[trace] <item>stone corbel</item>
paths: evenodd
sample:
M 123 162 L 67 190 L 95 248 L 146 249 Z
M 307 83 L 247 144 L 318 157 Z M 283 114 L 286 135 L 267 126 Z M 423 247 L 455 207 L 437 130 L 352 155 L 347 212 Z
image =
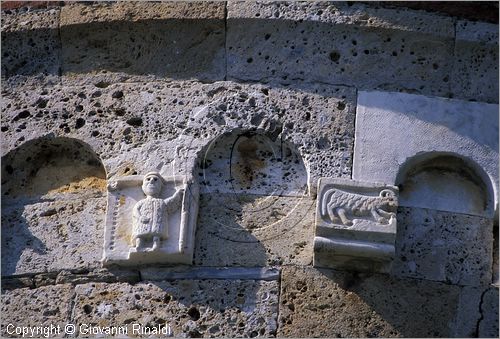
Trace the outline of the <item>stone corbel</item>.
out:
M 316 227 L 314 243 L 314 266 L 358 271 L 389 272 L 395 252 L 396 222 L 396 213 L 398 205 L 398 188 L 393 186 L 342 179 L 320 178 L 318 185 L 318 194 L 316 216 Z

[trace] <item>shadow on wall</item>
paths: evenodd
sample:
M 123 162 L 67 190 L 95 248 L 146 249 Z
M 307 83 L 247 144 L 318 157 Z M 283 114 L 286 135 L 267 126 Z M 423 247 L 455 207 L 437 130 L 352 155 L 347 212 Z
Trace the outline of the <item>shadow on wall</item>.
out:
M 495 211 L 494 196 L 490 178 L 481 168 L 469 159 L 450 153 L 425 153 L 410 159 L 401 169 L 397 179 L 400 190 L 400 206 L 398 210 L 398 230 L 396 244 L 396 257 L 394 262 L 393 273 L 397 275 L 464 285 L 491 284 L 493 265 L 494 219 Z
M 360 329 L 363 333 L 358 334 L 359 336 L 374 337 L 384 336 L 391 337 L 413 337 L 417 338 L 434 337 L 453 337 L 452 328 L 456 310 L 458 305 L 460 287 L 422 280 L 399 279 L 386 275 L 376 274 L 372 275 L 366 274 L 331 272 L 322 272 L 341 288 L 339 295 L 344 295 L 353 308 L 358 308 L 356 316 L 374 320 L 367 324 L 365 329 Z M 376 320 L 379 317 L 384 320 L 379 325 Z M 349 321 L 348 317 L 345 321 Z
M 128 327 L 128 333 L 133 333 L 133 326 L 138 323 L 148 327 L 170 328 L 171 336 L 180 337 L 184 334 L 191 338 L 212 337 L 253 337 L 258 336 L 271 337 L 276 335 L 275 315 L 278 295 L 277 282 L 261 282 L 253 280 L 212 280 L 182 280 L 140 283 L 135 285 L 125 284 L 98 284 L 82 289 L 76 288 L 74 319 L 77 326 L 82 324 L 99 323 L 105 326 L 113 326 L 118 323 Z
M 273 133 L 256 130 L 245 130 L 235 129 L 214 139 L 201 151 L 198 175 L 202 193 L 219 193 L 252 194 L 271 196 L 303 196 L 308 194 L 308 180 L 305 165 L 300 155 L 292 144 L 283 139 L 282 131 L 278 129 Z
M 302 225 L 298 226 L 305 216 L 301 216 L 303 200 L 308 199 L 307 171 L 301 157 L 293 145 L 276 136 L 261 131 L 236 129 L 212 140 L 198 155 L 198 175 L 201 193 L 194 263 L 198 265 L 211 266 L 264 266 L 281 264 L 286 249 L 281 253 L 275 250 L 285 244 L 279 244 L 285 239 L 304 239 L 303 229 Z
M 455 153 L 439 152 L 421 153 L 407 160 L 400 170 L 396 179 L 396 183 L 400 189 L 400 206 L 429 208 L 436 210 L 447 211 L 493 218 L 495 211 L 494 193 L 490 178 L 486 172 L 473 161 Z
M 449 96 L 449 63 L 453 50 L 453 37 L 445 37 L 439 42 L 434 35 L 421 33 L 305 20 L 233 19 L 226 21 L 221 19 L 181 19 L 96 22 L 60 26 L 60 37 L 57 30 L 29 30 L 2 34 L 4 54 L 16 56 L 2 58 L 2 73 L 7 77 L 18 75 L 32 75 L 45 72 L 56 75 L 97 74 L 108 75 L 115 72 L 122 76 L 121 82 L 134 75 L 148 75 L 178 79 L 196 79 L 202 81 L 238 80 L 267 82 L 278 81 L 283 84 L 307 91 L 309 87 L 300 85 L 300 79 L 335 84 L 351 84 L 360 88 L 387 90 L 402 90 L 406 92 Z M 50 36 L 56 47 L 50 52 L 45 51 L 45 45 L 38 46 L 38 36 Z M 417 74 L 410 83 L 406 74 Z M 19 41 L 26 45 L 19 54 Z M 53 66 L 40 67 L 44 64 L 61 63 Z M 401 66 L 387 68 L 388 63 Z M 61 48 L 61 57 L 56 56 Z
M 80 236 L 73 238 L 74 233 L 82 232 L 71 228 L 80 228 L 79 219 L 84 218 L 85 206 L 84 200 L 104 196 L 106 182 L 105 171 L 101 161 L 88 145 L 76 139 L 64 138 L 43 137 L 25 143 L 5 155 L 2 160 L 2 275 L 8 275 L 31 272 L 42 272 L 48 270 L 50 266 L 59 260 L 64 260 L 65 251 L 77 252 L 76 246 L 78 242 L 93 241 Z M 76 264 L 80 263 L 78 256 L 74 258 Z

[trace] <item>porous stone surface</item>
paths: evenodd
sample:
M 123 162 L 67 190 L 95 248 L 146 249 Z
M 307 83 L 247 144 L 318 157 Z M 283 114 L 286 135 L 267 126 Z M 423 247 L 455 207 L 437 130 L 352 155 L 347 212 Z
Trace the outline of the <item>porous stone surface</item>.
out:
M 364 275 L 330 270 L 288 266 L 283 269 L 281 286 L 278 337 L 448 337 L 454 325 L 454 317 L 460 292 L 460 287 L 428 281 L 392 278 L 386 275 Z
M 14 11 L 9 14 L 2 12 L 2 24 L 1 29 L 2 47 L 1 70 L 3 83 L 10 86 L 25 85 L 29 84 L 34 85 L 59 83 L 59 77 L 61 57 L 61 45 L 58 31 L 60 10 L 55 8 L 21 13 Z
M 452 89 L 454 96 L 475 101 L 498 103 L 499 84 L 498 69 L 498 43 L 499 39 L 498 30 L 498 25 L 480 22 L 462 21 L 461 20 L 456 23 L 456 32 L 455 55 L 453 69 L 451 76 Z
M 227 30 L 227 70 L 229 78 L 264 82 L 275 80 L 295 86 L 301 80 L 334 84 L 351 84 L 361 89 L 378 89 L 444 96 L 449 95 L 451 67 L 449 60 L 453 59 L 454 30 L 453 19 L 422 12 L 388 9 L 375 9 L 359 3 L 351 4 L 332 2 L 296 2 L 282 3 L 230 1 L 227 6 L 228 11 Z
M 64 83 L 77 83 L 82 81 L 78 74 L 105 73 L 94 77 L 103 81 L 124 81 L 129 78 L 136 79 L 143 77 L 152 78 L 185 79 L 194 78 L 207 81 L 223 80 L 225 71 L 224 48 L 225 35 L 223 2 L 166 2 L 151 4 L 137 2 L 128 3 L 72 4 L 62 7 L 60 29 L 62 45 L 62 71 Z M 109 72 L 115 76 L 110 79 Z
M 171 282 L 143 282 L 135 285 L 123 284 L 104 284 L 100 283 L 75 286 L 76 296 L 72 321 L 78 326 L 82 324 L 95 324 L 99 326 L 127 326 L 131 335 L 133 323 L 145 326 L 169 326 L 174 337 L 251 337 L 260 336 L 267 337 L 275 335 L 277 328 L 278 282 L 271 282 L 234 280 L 230 281 L 212 280 L 184 280 Z
M 498 288 L 490 288 L 485 291 L 482 297 L 480 306 L 481 318 L 478 325 L 478 337 L 487 338 L 485 337 L 494 338 L 498 337 L 499 331 L 499 292 Z
M 350 88 L 329 86 L 310 86 L 304 93 L 279 87 L 245 85 L 240 86 L 226 82 L 205 85 L 194 81 L 168 84 L 121 84 L 100 88 L 99 84 L 79 87 L 64 86 L 24 91 L 6 91 L 3 109 L 4 120 L 13 122 L 3 129 L 2 151 L 5 159 L 18 154 L 16 162 L 1 170 L 18 178 L 19 169 L 29 165 L 37 172 L 38 167 L 26 159 L 38 156 L 31 146 L 40 143 L 37 138 L 46 136 L 49 144 L 75 143 L 74 139 L 82 140 L 81 147 L 95 152 L 102 161 L 108 178 L 157 170 L 169 175 L 187 173 L 200 182 L 201 188 L 210 191 L 212 187 L 227 185 L 228 177 L 220 177 L 213 171 L 197 170 L 211 140 L 225 133 L 239 133 L 250 130 L 256 130 L 263 135 L 282 139 L 289 143 L 304 164 L 298 177 L 306 177 L 305 166 L 308 170 L 309 186 L 313 195 L 318 176 L 348 176 L 351 168 L 352 140 L 354 113 L 354 93 Z M 62 255 L 55 261 L 40 250 L 31 257 L 31 249 L 26 249 L 26 260 L 33 260 L 33 264 L 24 267 L 22 273 L 33 269 L 41 261 L 54 268 L 70 268 L 68 257 L 85 267 L 96 265 L 101 252 L 98 246 L 102 243 L 102 221 L 104 217 L 104 200 L 74 201 L 80 205 L 87 220 L 84 232 L 75 220 L 75 234 L 82 232 L 88 235 L 85 241 L 77 240 L 70 246 L 57 240 L 64 241 L 72 239 L 70 223 L 59 223 L 64 214 L 38 217 L 41 212 L 37 206 L 24 208 L 24 201 L 15 212 L 22 219 L 33 219 L 40 234 L 33 230 L 40 246 L 47 248 L 47 253 L 53 252 L 58 254 L 76 251 L 73 256 Z M 301 237 L 285 243 L 280 251 L 282 237 L 275 233 L 279 240 L 274 246 L 280 257 L 293 257 L 303 250 L 313 222 L 300 231 Z M 261 168 L 253 155 L 244 148 L 238 158 L 244 160 L 240 169 L 243 174 L 258 172 Z M 84 192 L 93 185 L 102 190 L 104 170 L 94 182 L 71 184 L 71 177 L 64 180 L 69 192 L 76 185 L 77 191 Z M 24 226 L 12 234 L 19 234 L 11 243 L 16 245 L 16 252 L 22 252 L 19 247 L 27 241 L 27 237 L 19 233 L 28 231 Z M 247 176 L 233 182 L 237 192 L 242 192 L 252 178 Z M 17 269 L 19 256 L 12 257 L 5 267 L 12 275 Z M 62 236 L 57 235 L 57 226 L 47 233 L 43 221 L 53 219 L 54 225 L 60 225 Z M 44 207 L 57 210 L 63 206 L 62 196 L 54 196 L 57 200 Z M 313 211 L 311 199 L 304 210 L 295 210 L 300 221 L 307 211 Z M 71 163 L 65 162 L 51 164 L 49 168 L 68 166 L 66 173 L 72 173 Z M 225 152 L 226 159 L 231 158 L 231 143 L 218 149 Z M 280 210 L 275 220 L 279 220 L 289 213 Z M 268 187 L 263 187 L 255 193 L 268 193 Z M 289 202 L 291 209 L 302 198 Z M 292 229 L 282 220 L 282 229 Z M 15 227 L 17 221 L 10 224 L 6 222 L 5 227 Z M 37 266 L 36 273 L 49 268 Z M 61 253 L 55 247 L 61 248 L 68 247 Z M 78 216 L 68 216 L 70 221 Z M 310 259 L 302 259 L 303 264 Z
M 93 85 L 77 86 L 57 86 L 49 88 L 21 91 L 4 90 L 3 114 L 4 120 L 13 122 L 2 126 L 2 155 L 29 140 L 46 135 L 76 138 L 87 143 L 102 159 L 108 176 L 144 173 L 152 169 L 171 175 L 195 171 L 212 140 L 226 133 L 241 133 L 247 131 L 256 131 L 271 138 L 278 138 L 292 145 L 307 168 L 310 188 L 314 189 L 320 176 L 348 177 L 351 172 L 355 99 L 355 89 L 340 86 L 308 85 L 300 91 L 277 85 L 240 85 L 229 82 L 217 82 L 209 85 L 193 82 L 118 84 L 104 85 L 97 80 Z M 208 182 L 203 182 L 203 171 L 196 171 L 195 175 L 202 191 L 207 186 L 227 185 L 225 177 L 215 177 L 208 172 Z M 243 150 L 247 154 L 248 166 L 240 166 L 245 172 L 250 167 L 250 172 L 260 170 L 258 159 L 250 152 Z M 247 186 L 249 178 L 244 176 L 235 184 Z M 231 145 L 225 144 L 226 159 L 230 158 Z M 259 192 L 264 193 L 269 190 L 264 187 Z
M 72 310 L 71 303 L 73 296 L 73 291 L 72 286 L 68 284 L 42 287 L 35 289 L 25 288 L 17 289 L 10 291 L 3 291 L 1 299 L 2 301 L 2 320 L 1 333 L 2 337 L 21 337 L 21 335 L 8 335 L 7 330 L 8 323 L 16 326 L 27 326 L 33 328 L 42 326 L 59 325 L 62 329 L 67 324 Z M 44 333 L 41 332 L 33 336 L 29 335 L 26 337 L 43 337 Z M 8 332 L 13 332 L 10 328 Z
M 48 272 L 63 269 L 98 267 L 102 256 L 102 250 L 104 226 L 104 211 L 107 203 L 103 197 L 83 200 L 67 200 L 29 204 L 22 206 L 2 206 L 2 275 Z
M 404 185 L 400 193 L 400 206 L 428 208 L 475 215 L 486 216 L 492 218 L 498 202 L 498 114 L 498 105 L 482 103 L 476 103 L 440 98 L 432 98 L 410 94 L 372 91 L 374 92 L 359 92 L 356 122 L 356 132 L 353 171 L 353 179 L 364 181 L 372 181 L 390 184 L 402 184 L 408 171 L 424 162 L 426 155 L 458 157 L 463 161 L 461 168 L 472 167 L 471 174 L 461 179 L 462 174 L 457 170 L 449 176 L 433 176 L 425 178 L 406 196 Z M 477 207 L 475 200 L 485 201 Z M 443 195 L 448 198 L 442 200 Z
M 194 261 L 194 265 L 211 266 L 261 266 L 291 264 L 309 265 L 312 261 L 312 250 L 314 230 L 315 201 L 307 197 L 297 198 L 285 197 L 225 194 L 201 195 L 200 203 L 199 222 L 197 228 Z
M 159 326 L 177 337 L 283 336 L 360 337 L 498 337 L 498 287 L 498 253 L 498 214 L 498 25 L 465 21 L 454 16 L 399 8 L 403 4 L 347 2 L 266 2 L 262 1 L 194 2 L 44 2 L 17 9 L 15 3 L 2 3 L 2 91 L 0 128 L 2 165 L 2 337 L 7 323 L 34 326 L 71 323 L 101 326 Z M 126 269 L 112 266 L 101 268 L 107 184 L 118 178 L 143 174 L 155 170 L 166 176 L 181 175 L 199 183 L 201 195 L 193 265 L 142 265 Z M 344 272 L 312 268 L 317 184 L 320 177 L 351 179 L 400 186 L 400 202 L 395 269 L 388 275 Z M 469 3 L 471 17 L 484 7 Z M 407 4 L 427 9 L 435 5 Z
M 492 272 L 492 252 L 493 242 L 492 238 L 493 224 L 491 219 L 476 216 L 464 215 L 427 209 L 399 207 L 397 216 L 398 220 L 398 229 L 396 241 L 396 254 L 392 273 L 397 276 L 440 281 L 461 285 L 486 285 L 491 282 Z

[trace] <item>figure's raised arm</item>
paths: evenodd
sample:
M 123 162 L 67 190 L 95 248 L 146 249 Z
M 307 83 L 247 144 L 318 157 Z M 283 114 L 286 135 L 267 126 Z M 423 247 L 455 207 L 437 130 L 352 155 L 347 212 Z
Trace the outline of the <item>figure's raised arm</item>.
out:
M 107 185 L 107 189 L 110 191 L 115 191 L 121 189 L 138 185 L 142 181 L 142 177 L 137 175 L 132 175 L 134 176 L 129 176 L 117 178 L 115 178 L 108 180 Z
M 179 206 L 182 200 L 183 195 L 185 191 L 185 186 L 178 189 L 177 189 L 174 195 L 164 200 L 168 210 L 170 212 L 177 209 Z

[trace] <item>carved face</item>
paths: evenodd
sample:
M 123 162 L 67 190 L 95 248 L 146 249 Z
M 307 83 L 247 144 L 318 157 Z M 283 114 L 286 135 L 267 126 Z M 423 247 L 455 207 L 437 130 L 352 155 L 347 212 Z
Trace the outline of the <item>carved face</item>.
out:
M 144 193 L 148 196 L 156 197 L 160 194 L 162 187 L 162 183 L 161 178 L 156 175 L 152 174 L 145 177 L 143 180 L 142 188 Z
M 390 190 L 386 189 L 385 189 L 380 192 L 380 196 L 382 199 L 384 205 L 389 207 L 396 208 L 398 204 L 397 203 L 396 196 L 394 192 Z

